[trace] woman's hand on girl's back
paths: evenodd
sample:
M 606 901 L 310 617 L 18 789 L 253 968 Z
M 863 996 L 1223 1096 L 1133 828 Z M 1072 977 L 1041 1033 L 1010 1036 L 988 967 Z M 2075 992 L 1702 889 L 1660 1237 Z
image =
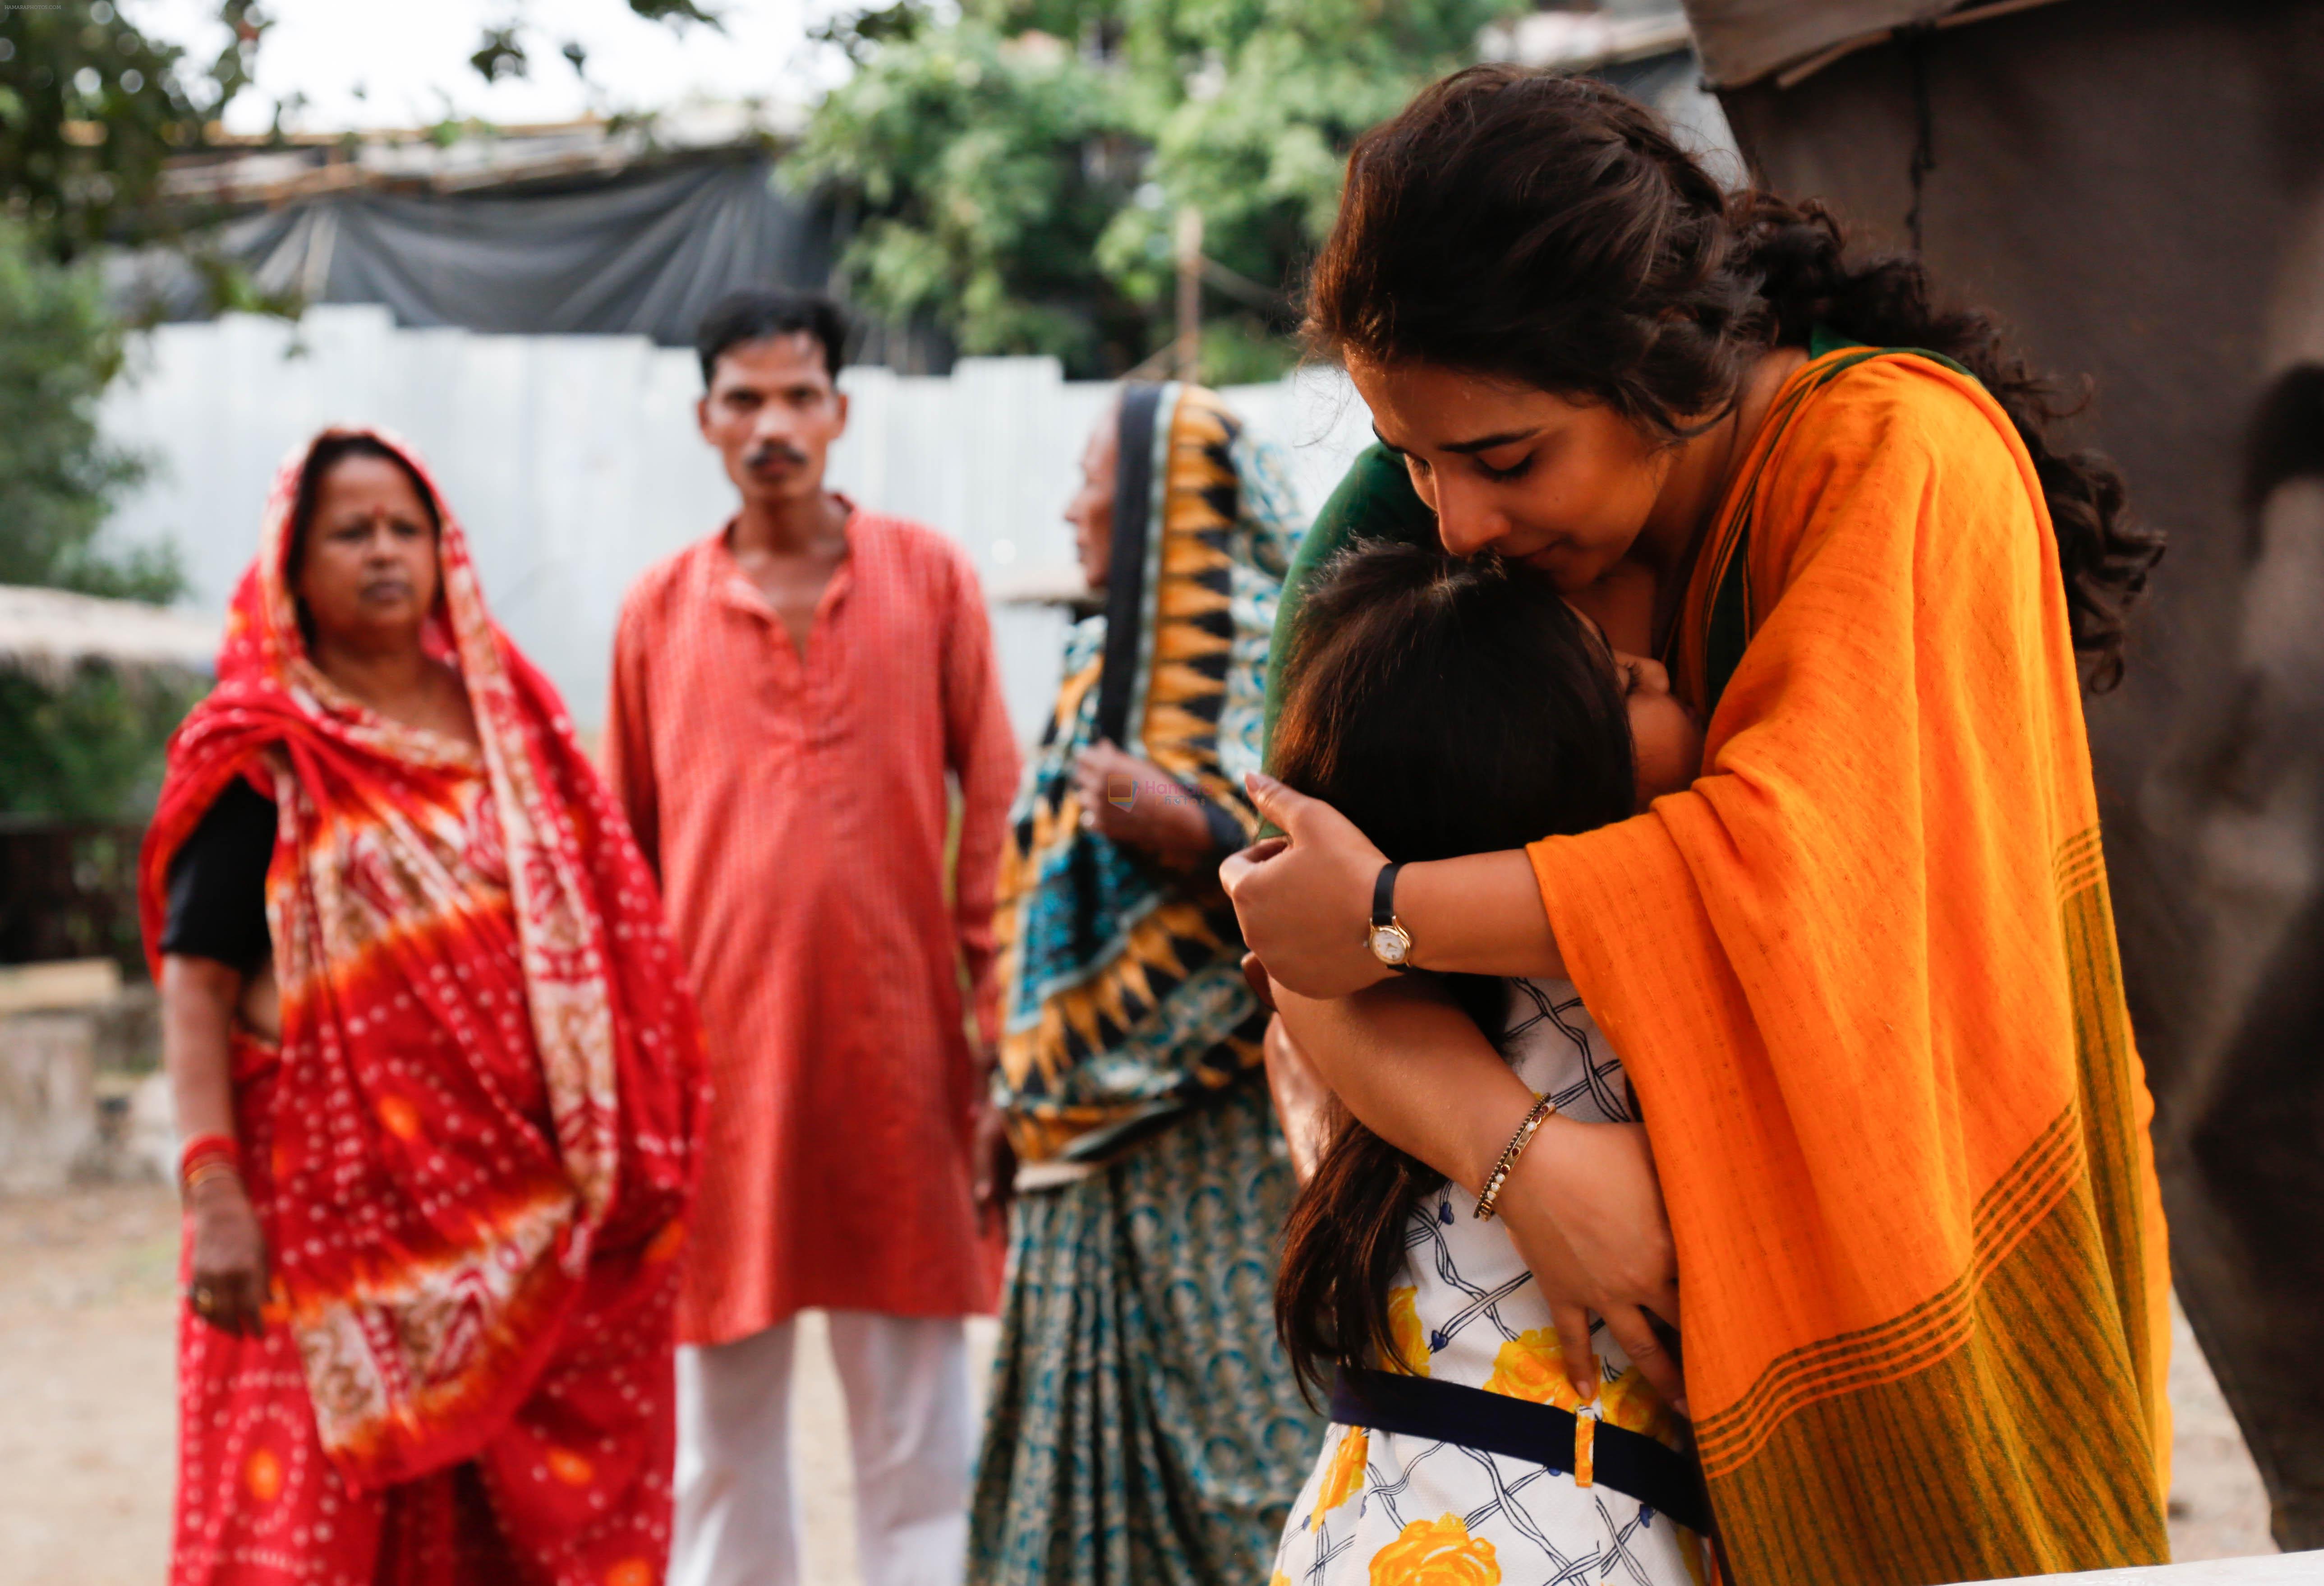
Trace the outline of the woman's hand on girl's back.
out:
M 1589 1344 L 1589 1317 L 1593 1312 L 1659 1393 L 1684 1415 L 1683 1385 L 1677 1364 L 1648 1320 L 1647 1312 L 1675 1327 L 1679 1320 L 1674 1247 L 1645 1129 L 1636 1124 L 1589 1123 L 1553 1117 L 1518 1159 L 1499 1197 L 1497 1209 L 1548 1302 L 1566 1360 L 1584 1396 L 1596 1392 Z
M 1259 955 L 1275 982 L 1305 996 L 1322 1000 L 1345 996 L 1386 978 L 1391 972 L 1370 954 L 1365 940 L 1373 888 L 1387 858 L 1361 832 L 1327 803 L 1298 793 L 1271 778 L 1255 772 L 1245 779 L 1260 812 L 1288 834 L 1287 839 L 1268 839 L 1231 855 L 1221 864 L 1220 878 L 1236 909 L 1247 945 Z

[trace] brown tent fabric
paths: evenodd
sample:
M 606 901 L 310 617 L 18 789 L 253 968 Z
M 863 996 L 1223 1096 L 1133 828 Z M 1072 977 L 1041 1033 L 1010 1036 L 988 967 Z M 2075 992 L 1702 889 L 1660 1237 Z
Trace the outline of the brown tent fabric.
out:
M 2324 1548 L 2324 26 L 2315 0 L 2202 6 L 2182 0 L 2078 0 L 1877 43 L 1783 87 L 1779 75 L 1721 95 L 1740 144 L 1768 186 L 1828 200 L 1862 230 L 1904 244 L 1912 217 L 1940 281 L 2004 313 L 2040 365 L 2095 379 L 2080 431 L 2125 466 L 2137 510 L 2172 541 L 2136 627 L 2127 682 L 2089 712 L 2134 1019 L 2157 1102 L 2156 1134 L 2179 1293 L 2265 1478 L 2285 1548 Z M 1742 22 L 1813 11 L 1863 20 L 1882 6 L 1692 0 L 1706 56 L 1725 78 L 1810 44 L 1831 23 L 1746 51 Z
M 1926 25 L 1949 27 L 2055 0 L 1690 0 L 1686 6 L 1711 84 L 1722 88 L 1747 86 L 1775 71 L 1812 67 L 1820 58 L 1859 41 L 1878 40 L 1895 30 Z

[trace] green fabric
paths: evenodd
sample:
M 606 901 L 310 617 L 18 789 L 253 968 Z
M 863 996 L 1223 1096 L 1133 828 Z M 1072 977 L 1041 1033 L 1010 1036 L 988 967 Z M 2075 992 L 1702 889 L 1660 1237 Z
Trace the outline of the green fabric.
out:
M 1847 348 L 1864 348 L 1871 355 L 1906 353 L 1927 359 L 1969 379 L 1977 380 L 1975 373 L 1948 355 L 1929 349 L 1909 346 L 1872 347 L 1869 344 L 1847 337 L 1825 325 L 1812 326 L 1808 352 L 1812 361 L 1832 352 Z
M 1436 517 L 1415 492 L 1401 456 L 1377 443 L 1358 456 L 1308 530 L 1286 576 L 1277 610 L 1270 655 L 1279 659 L 1288 654 L 1305 591 L 1332 558 L 1358 539 L 1389 540 L 1432 545 L 1436 542 Z M 1265 739 L 1269 748 L 1281 702 L 1281 666 L 1270 667 L 1267 680 L 1264 718 Z
M 987 1418 L 972 1498 L 969 1586 L 1256 1586 L 1265 1581 L 1290 1509 L 1321 1445 L 1325 1423 L 1303 1402 L 1274 1330 L 1272 1303 L 1282 1230 L 1295 1188 L 1288 1160 L 1264 1085 L 1250 1080 L 1092 1176 L 1063 1187 L 1019 1195 L 1012 1209 L 1010 1258 Z
M 1819 324 L 1812 327 L 1808 351 L 1811 361 L 1844 347 L 1858 346 L 1864 344 L 1841 335 L 1825 325 Z

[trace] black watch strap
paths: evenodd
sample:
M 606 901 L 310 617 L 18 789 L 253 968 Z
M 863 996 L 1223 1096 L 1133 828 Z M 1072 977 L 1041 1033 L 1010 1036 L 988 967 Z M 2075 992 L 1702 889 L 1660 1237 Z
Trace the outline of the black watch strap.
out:
M 1403 866 L 1401 862 L 1391 862 L 1384 864 L 1376 880 L 1372 904 L 1371 923 L 1374 927 L 1387 927 L 1394 922 L 1394 892 L 1396 878 Z

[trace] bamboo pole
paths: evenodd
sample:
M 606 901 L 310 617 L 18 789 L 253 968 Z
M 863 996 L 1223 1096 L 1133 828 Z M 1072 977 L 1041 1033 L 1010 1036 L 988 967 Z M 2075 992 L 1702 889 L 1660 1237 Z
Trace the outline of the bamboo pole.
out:
M 1201 295 L 1203 263 L 1204 220 L 1200 210 L 1190 204 L 1180 207 L 1176 218 L 1176 367 L 1178 379 L 1193 383 L 1199 381 Z

